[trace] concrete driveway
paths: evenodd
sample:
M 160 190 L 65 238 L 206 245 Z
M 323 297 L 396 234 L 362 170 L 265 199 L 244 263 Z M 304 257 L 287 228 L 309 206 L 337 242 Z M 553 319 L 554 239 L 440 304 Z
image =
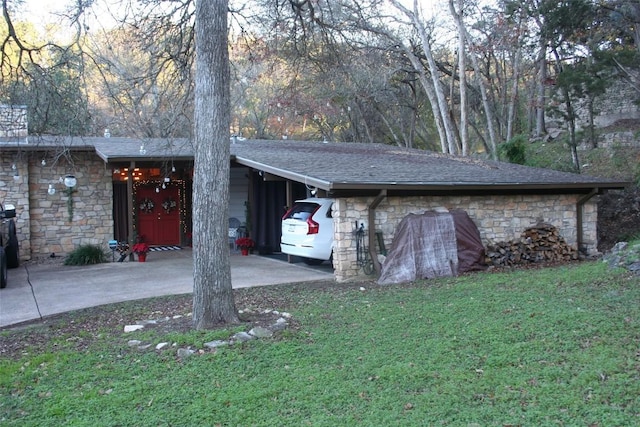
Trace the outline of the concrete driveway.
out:
M 10 269 L 8 273 L 9 286 L 0 290 L 0 327 L 6 326 L 59 313 L 105 304 L 166 295 L 191 293 L 193 289 L 193 273 L 192 250 L 186 249 L 176 251 L 150 252 L 145 263 L 134 262 L 110 263 L 78 267 L 54 265 L 23 265 L 17 269 Z M 320 280 L 333 280 L 333 270 L 327 262 L 318 267 L 309 267 L 303 264 L 292 264 L 276 259 L 253 255 L 243 256 L 232 254 L 231 263 L 232 287 L 238 288 Z

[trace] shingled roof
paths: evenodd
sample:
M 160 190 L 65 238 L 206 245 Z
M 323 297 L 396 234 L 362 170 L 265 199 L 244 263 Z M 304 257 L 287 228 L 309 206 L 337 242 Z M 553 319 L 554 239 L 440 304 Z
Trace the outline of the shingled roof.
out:
M 231 151 L 237 162 L 274 175 L 301 182 L 331 192 L 346 190 L 376 190 L 403 191 L 420 190 L 441 191 L 480 190 L 518 190 L 589 191 L 595 188 L 621 188 L 627 184 L 589 176 L 499 162 L 487 161 L 414 149 L 409 149 L 379 144 L 303 142 L 299 141 L 247 141 L 231 143 Z
M 254 168 L 275 179 L 288 179 L 327 191 L 330 196 L 346 192 L 373 192 L 384 190 L 390 192 L 450 193 L 527 192 L 586 193 L 596 190 L 624 188 L 629 183 L 604 179 L 585 175 L 449 155 L 414 149 L 401 148 L 382 144 L 319 142 L 284 140 L 265 140 L 231 139 L 230 144 L 231 160 L 239 164 Z M 100 157 L 107 163 L 138 162 L 168 160 L 193 160 L 193 146 L 189 139 L 84 138 L 67 138 L 65 144 L 70 147 L 93 146 Z M 48 145 L 46 138 L 38 140 L 41 148 Z

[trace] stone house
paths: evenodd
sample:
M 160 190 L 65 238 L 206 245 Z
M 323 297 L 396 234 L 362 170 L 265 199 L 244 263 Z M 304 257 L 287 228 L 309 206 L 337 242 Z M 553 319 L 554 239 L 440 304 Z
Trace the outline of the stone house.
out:
M 569 244 L 586 253 L 595 253 L 597 246 L 597 195 L 607 190 L 623 188 L 627 184 L 592 177 L 498 162 L 484 161 L 378 144 L 332 143 L 279 140 L 275 141 L 231 139 L 231 191 L 230 214 L 245 223 L 260 253 L 279 252 L 281 215 L 294 200 L 314 195 L 336 199 L 333 208 L 335 244 L 333 261 L 336 280 L 345 281 L 364 275 L 357 264 L 354 231 L 356 222 L 379 232 L 385 245 L 391 246 L 396 225 L 408 214 L 443 208 L 465 210 L 476 224 L 485 243 L 515 239 L 526 228 L 542 221 L 553 224 Z M 107 246 L 109 240 L 131 240 L 136 233 L 151 236 L 149 243 L 189 245 L 191 233 L 191 187 L 193 172 L 193 148 L 187 139 L 85 138 L 5 136 L 0 141 L 0 198 L 16 205 L 22 258 L 43 257 L 53 253 L 64 255 L 79 245 L 89 243 Z M 70 191 L 63 182 L 66 175 L 73 175 L 78 183 Z M 380 247 L 373 233 L 369 233 L 369 248 Z

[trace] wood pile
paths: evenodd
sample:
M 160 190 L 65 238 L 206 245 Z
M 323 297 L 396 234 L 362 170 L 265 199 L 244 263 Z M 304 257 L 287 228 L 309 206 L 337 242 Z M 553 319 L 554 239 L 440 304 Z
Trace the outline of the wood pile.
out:
M 486 264 L 496 266 L 506 266 L 531 263 L 569 261 L 578 259 L 578 253 L 576 249 L 568 245 L 562 236 L 561 237 L 556 227 L 549 224 L 542 223 L 535 226 L 525 229 L 520 238 L 509 242 L 500 242 L 488 244 L 486 250 Z

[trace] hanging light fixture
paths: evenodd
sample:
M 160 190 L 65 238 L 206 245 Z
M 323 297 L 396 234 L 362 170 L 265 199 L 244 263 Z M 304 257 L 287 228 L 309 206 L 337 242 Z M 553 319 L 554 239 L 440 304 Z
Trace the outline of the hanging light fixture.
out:
M 60 178 L 66 187 L 66 193 L 68 197 L 67 202 L 67 206 L 69 217 L 70 223 L 73 219 L 73 198 L 74 188 L 77 184 L 77 180 L 75 176 L 71 174 L 67 174 L 64 178 Z
M 77 180 L 75 176 L 70 174 L 68 175 L 66 175 L 63 181 L 65 186 L 70 189 L 73 189 L 77 184 Z

